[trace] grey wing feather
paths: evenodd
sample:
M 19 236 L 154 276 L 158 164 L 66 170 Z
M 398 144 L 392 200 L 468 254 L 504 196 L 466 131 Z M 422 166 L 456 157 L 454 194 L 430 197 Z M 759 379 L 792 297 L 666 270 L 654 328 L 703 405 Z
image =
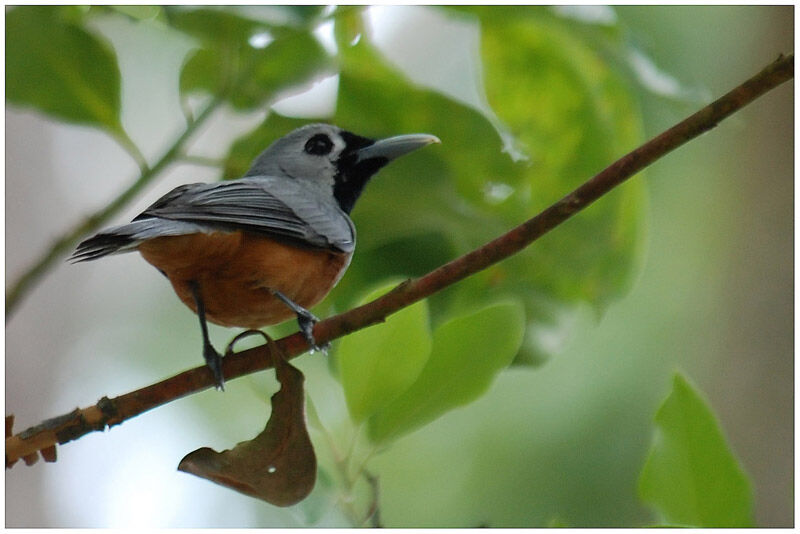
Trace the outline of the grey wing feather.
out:
M 222 228 L 241 229 L 289 238 L 307 246 L 353 251 L 355 237 L 352 224 L 346 214 L 339 209 L 332 197 L 314 189 L 313 185 L 296 179 L 266 176 L 260 176 L 213 184 L 200 184 L 185 191 L 174 199 L 162 205 L 155 204 L 140 216 L 215 225 Z
M 162 197 L 128 224 L 110 228 L 81 243 L 71 259 L 75 261 L 84 261 L 135 249 L 142 241 L 156 237 L 179 235 L 201 232 L 244 230 L 281 237 L 305 246 L 333 249 L 351 253 L 355 245 L 355 230 L 348 216 L 321 192 L 313 189 L 312 185 L 288 178 L 261 176 L 212 184 L 190 184 L 178 187 Z
M 209 231 L 209 229 L 193 223 L 178 221 L 168 221 L 152 218 L 139 219 L 128 224 L 111 227 L 80 243 L 69 260 L 76 262 L 93 260 L 107 255 L 128 252 L 134 250 L 142 242 L 156 237 L 173 236 Z

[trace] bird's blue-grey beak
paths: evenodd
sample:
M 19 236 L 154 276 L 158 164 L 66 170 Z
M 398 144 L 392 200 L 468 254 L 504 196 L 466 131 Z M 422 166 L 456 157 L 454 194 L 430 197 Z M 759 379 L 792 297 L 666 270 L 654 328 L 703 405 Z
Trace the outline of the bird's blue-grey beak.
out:
M 379 140 L 371 144 L 356 151 L 357 161 L 362 161 L 375 158 L 384 158 L 391 160 L 427 145 L 441 142 L 438 137 L 428 134 L 411 134 L 407 135 L 401 135 Z

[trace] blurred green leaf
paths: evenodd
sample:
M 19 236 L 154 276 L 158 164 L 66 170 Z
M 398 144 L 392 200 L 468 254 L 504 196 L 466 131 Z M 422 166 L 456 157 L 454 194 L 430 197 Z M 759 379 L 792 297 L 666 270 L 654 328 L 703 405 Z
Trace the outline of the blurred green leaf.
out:
M 310 32 L 251 19 L 230 12 L 213 9 L 174 9 L 168 10 L 170 25 L 198 39 L 200 48 L 189 57 L 181 72 L 180 87 L 182 93 L 207 93 L 225 96 L 235 108 L 244 110 L 257 108 L 287 92 L 300 90 L 303 86 L 326 74 L 331 68 L 330 58 Z
M 431 338 L 426 300 L 422 300 L 390 316 L 383 322 L 353 333 L 342 339 L 336 350 L 337 364 L 349 411 L 355 421 L 360 422 L 387 405 L 410 386 L 419 375 L 429 357 L 431 349 Z M 366 303 L 384 294 L 396 286 L 394 282 L 370 293 L 361 303 Z
M 275 28 L 272 24 L 263 21 L 250 19 L 239 15 L 229 10 L 216 9 L 209 7 L 198 8 L 174 6 L 167 8 L 168 21 L 175 29 L 194 37 L 203 43 L 216 43 L 226 46 L 234 46 L 247 41 L 255 33 Z
M 472 402 L 486 391 L 497 373 L 509 365 L 520 346 L 524 330 L 524 311 L 516 301 L 492 305 L 470 314 L 460 316 L 444 323 L 434 331 L 431 356 L 416 381 L 401 395 L 384 409 L 369 419 L 369 436 L 376 442 L 386 442 L 430 422 L 453 408 Z
M 547 524 L 547 528 L 570 528 L 569 524 L 567 523 L 561 518 L 557 516 L 551 519 Z
M 156 19 L 161 15 L 162 9 L 160 6 L 152 5 L 111 5 L 109 8 L 135 20 L 145 20 Z
M 482 50 L 487 97 L 492 108 L 522 146 L 526 147 L 531 158 L 522 183 L 509 183 L 516 191 L 501 207 L 516 219 L 527 213 L 540 211 L 638 145 L 642 139 L 639 113 L 626 80 L 608 66 L 604 57 L 571 26 L 561 24 L 548 15 L 549 10 L 541 7 L 517 7 L 512 10 L 488 10 L 495 16 L 481 18 Z M 641 256 L 644 239 L 644 181 L 637 180 L 625 184 L 540 241 L 527 252 L 512 259 L 510 269 L 519 272 L 537 288 L 561 300 L 582 300 L 602 309 L 608 302 L 626 292 Z
M 49 6 L 19 6 L 6 13 L 6 98 L 9 103 L 32 108 L 61 120 L 98 126 L 116 134 L 122 133 L 120 118 L 120 73 L 112 47 L 80 25 L 80 11 L 73 7 Z
M 658 411 L 655 418 L 657 427 L 652 446 L 639 480 L 639 493 L 641 498 L 655 507 L 667 523 L 709 527 L 752 527 L 752 489 L 749 481 L 727 443 L 716 418 L 707 403 L 679 373 L 673 379 L 673 390 Z
M 327 6 L 320 5 L 290 5 L 281 6 L 291 13 L 304 24 L 307 24 L 312 22 L 320 16 Z
M 500 119 L 500 131 L 509 135 L 509 151 L 521 150 L 530 157 L 523 177 L 517 180 L 496 180 L 507 199 L 497 203 L 498 215 L 512 223 L 539 212 L 641 142 L 640 114 L 631 89 L 630 69 L 609 67 L 627 64 L 630 51 L 619 37 L 622 31 L 613 21 L 600 26 L 561 21 L 550 7 L 498 7 L 472 6 L 464 8 L 480 19 L 484 80 L 488 103 Z M 608 303 L 626 293 L 641 266 L 645 240 L 646 199 L 644 182 L 637 180 L 624 185 L 499 267 L 498 276 L 509 276 L 511 283 L 502 285 L 529 296 L 525 300 L 531 329 L 543 318 L 556 328 L 565 304 L 583 301 L 602 311 Z M 551 351 L 534 336 L 529 334 L 517 363 L 539 362 Z M 481 287 L 462 286 L 464 300 L 473 300 L 481 295 Z

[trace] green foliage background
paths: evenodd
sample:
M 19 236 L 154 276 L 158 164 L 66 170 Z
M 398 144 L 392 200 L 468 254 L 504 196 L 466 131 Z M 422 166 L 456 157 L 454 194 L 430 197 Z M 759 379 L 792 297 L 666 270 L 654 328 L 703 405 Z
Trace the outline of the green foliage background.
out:
M 791 165 L 767 167 L 761 183 L 740 167 L 755 160 L 790 161 L 792 125 L 765 130 L 750 126 L 766 108 L 756 110 L 670 156 L 516 256 L 372 328 L 337 343 L 328 362 L 317 354 L 297 360 L 308 378 L 310 421 L 321 467 L 317 488 L 307 501 L 286 512 L 183 478 L 155 465 L 203 444 L 227 449 L 260 429 L 274 381 L 266 374 L 234 382 L 224 396 L 210 392 L 192 397 L 190 406 L 161 408 L 168 430 L 148 414 L 103 437 L 110 456 L 93 454 L 82 464 L 68 455 L 89 439 L 68 445 L 43 479 L 17 469 L 9 474 L 8 488 L 32 487 L 52 494 L 47 514 L 20 507 L 15 490 L 7 492 L 8 526 L 105 526 L 126 523 L 109 496 L 95 516 L 70 505 L 69 464 L 100 473 L 125 464 L 128 428 L 141 428 L 136 441 L 151 454 L 131 468 L 152 467 L 152 479 L 215 502 L 202 517 L 176 505 L 171 515 L 151 514 L 152 524 L 182 526 L 349 525 L 362 514 L 372 495 L 359 467 L 381 477 L 380 514 L 385 526 L 641 526 L 655 521 L 703 526 L 751 524 L 753 496 L 748 481 L 707 405 L 680 375 L 659 414 L 651 451 L 652 418 L 677 364 L 711 388 L 711 404 L 732 420 L 738 401 L 759 404 L 760 383 L 791 365 L 791 271 L 791 222 L 778 215 L 762 227 L 750 222 L 755 197 L 780 215 L 790 211 Z M 237 178 L 266 144 L 308 120 L 324 120 L 372 137 L 414 132 L 433 132 L 444 142 L 392 164 L 370 186 L 354 212 L 359 249 L 345 278 L 316 312 L 323 316 L 345 309 L 389 281 L 419 275 L 489 240 L 536 213 L 645 139 L 755 72 L 792 41 L 773 31 L 789 8 L 584 8 L 507 7 L 431 8 L 438 17 L 480 29 L 478 101 L 470 104 L 412 80 L 377 48 L 362 8 L 344 8 L 331 12 L 314 6 L 255 9 L 112 7 L 22 7 L 7 11 L 7 100 L 10 105 L 106 132 L 126 150 L 138 142 L 151 163 L 167 150 L 171 139 L 148 150 L 150 136 L 164 136 L 157 123 L 146 128 L 130 113 L 155 91 L 138 47 L 147 39 L 176 55 L 186 51 L 179 70 L 162 76 L 189 121 L 212 119 L 188 152 L 222 160 L 214 178 Z M 10 376 L 37 344 L 23 344 L 42 307 L 63 311 L 52 319 L 68 343 L 51 379 L 59 383 L 91 355 L 93 374 L 118 375 L 108 362 L 137 362 L 142 379 L 109 391 L 102 376 L 87 398 L 57 392 L 38 410 L 11 386 L 8 397 L 9 412 L 32 411 L 32 421 L 124 391 L 198 363 L 196 321 L 164 288 L 148 295 L 161 281 L 157 275 L 125 280 L 142 291 L 111 284 L 104 294 L 95 281 L 126 270 L 135 260 L 131 257 L 93 266 L 81 283 L 74 267 L 53 273 L 78 293 L 58 304 L 36 298 L 9 323 Z M 745 448 L 744 472 L 754 472 L 760 524 L 787 524 L 791 487 L 777 465 L 791 455 L 791 432 L 776 436 L 774 446 L 785 451 L 770 460 L 747 444 L 748 424 L 734 421 L 733 449 Z M 295 118 L 273 112 L 259 119 L 272 103 L 338 73 L 338 90 L 333 115 Z M 776 42 L 723 68 L 706 66 L 712 51 L 729 58 L 733 32 L 691 29 L 721 21 L 756 35 L 770 34 Z M 682 491 L 701 471 L 674 467 L 693 454 L 733 474 L 694 491 Z M 775 251 L 771 282 L 731 299 L 742 280 L 761 279 L 749 269 L 762 250 Z M 775 295 L 762 323 L 776 330 L 770 342 L 737 326 L 770 291 Z M 760 424 L 770 428 L 791 427 L 791 396 L 765 400 Z M 8 176 L 10 198 L 38 179 L 16 172 L 12 163 Z M 248 125 L 204 144 L 202 136 L 249 114 Z M 314 37 L 311 30 L 332 22 L 335 54 Z M 702 503 L 681 501 L 681 496 L 714 495 L 714 487 L 738 497 Z M 120 492 L 132 503 L 143 494 L 129 478 Z M 696 440 L 665 439 L 686 432 L 685 421 L 695 421 Z M 12 242 L 7 266 L 30 252 Z M 24 151 L 11 143 L 7 158 L 26 164 Z M 741 363 L 764 359 L 757 373 L 741 371 Z M 43 176 L 39 189 L 60 176 L 58 167 Z M 232 332 L 214 329 L 214 339 L 223 346 Z M 24 219 L 10 202 L 9 227 Z M 730 165 L 730 153 L 746 150 L 749 157 Z M 199 425 L 203 435 L 174 441 Z M 27 209 L 46 215 L 45 200 Z M 179 134 L 186 124 L 165 116 Z M 155 184 L 149 194 L 162 194 L 167 184 Z M 37 383 L 48 375 L 32 364 Z M 686 508 L 707 510 L 698 516 L 683 514 Z M 81 303 L 66 321 L 63 309 Z M 199 181 L 194 171 L 180 181 Z M 112 434 L 124 444 L 113 450 Z M 114 347 L 107 359 L 99 347 Z

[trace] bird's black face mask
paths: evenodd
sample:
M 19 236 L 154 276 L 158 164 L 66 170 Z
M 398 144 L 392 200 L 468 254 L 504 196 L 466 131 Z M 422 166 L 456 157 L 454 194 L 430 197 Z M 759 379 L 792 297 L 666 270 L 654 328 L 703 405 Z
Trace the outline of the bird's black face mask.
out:
M 390 161 L 385 157 L 375 157 L 364 159 L 359 159 L 357 151 L 362 148 L 372 145 L 376 141 L 343 130 L 340 134 L 347 145 L 340 155 L 337 162 L 337 172 L 335 177 L 333 194 L 340 207 L 344 212 L 349 214 L 369 179 Z

